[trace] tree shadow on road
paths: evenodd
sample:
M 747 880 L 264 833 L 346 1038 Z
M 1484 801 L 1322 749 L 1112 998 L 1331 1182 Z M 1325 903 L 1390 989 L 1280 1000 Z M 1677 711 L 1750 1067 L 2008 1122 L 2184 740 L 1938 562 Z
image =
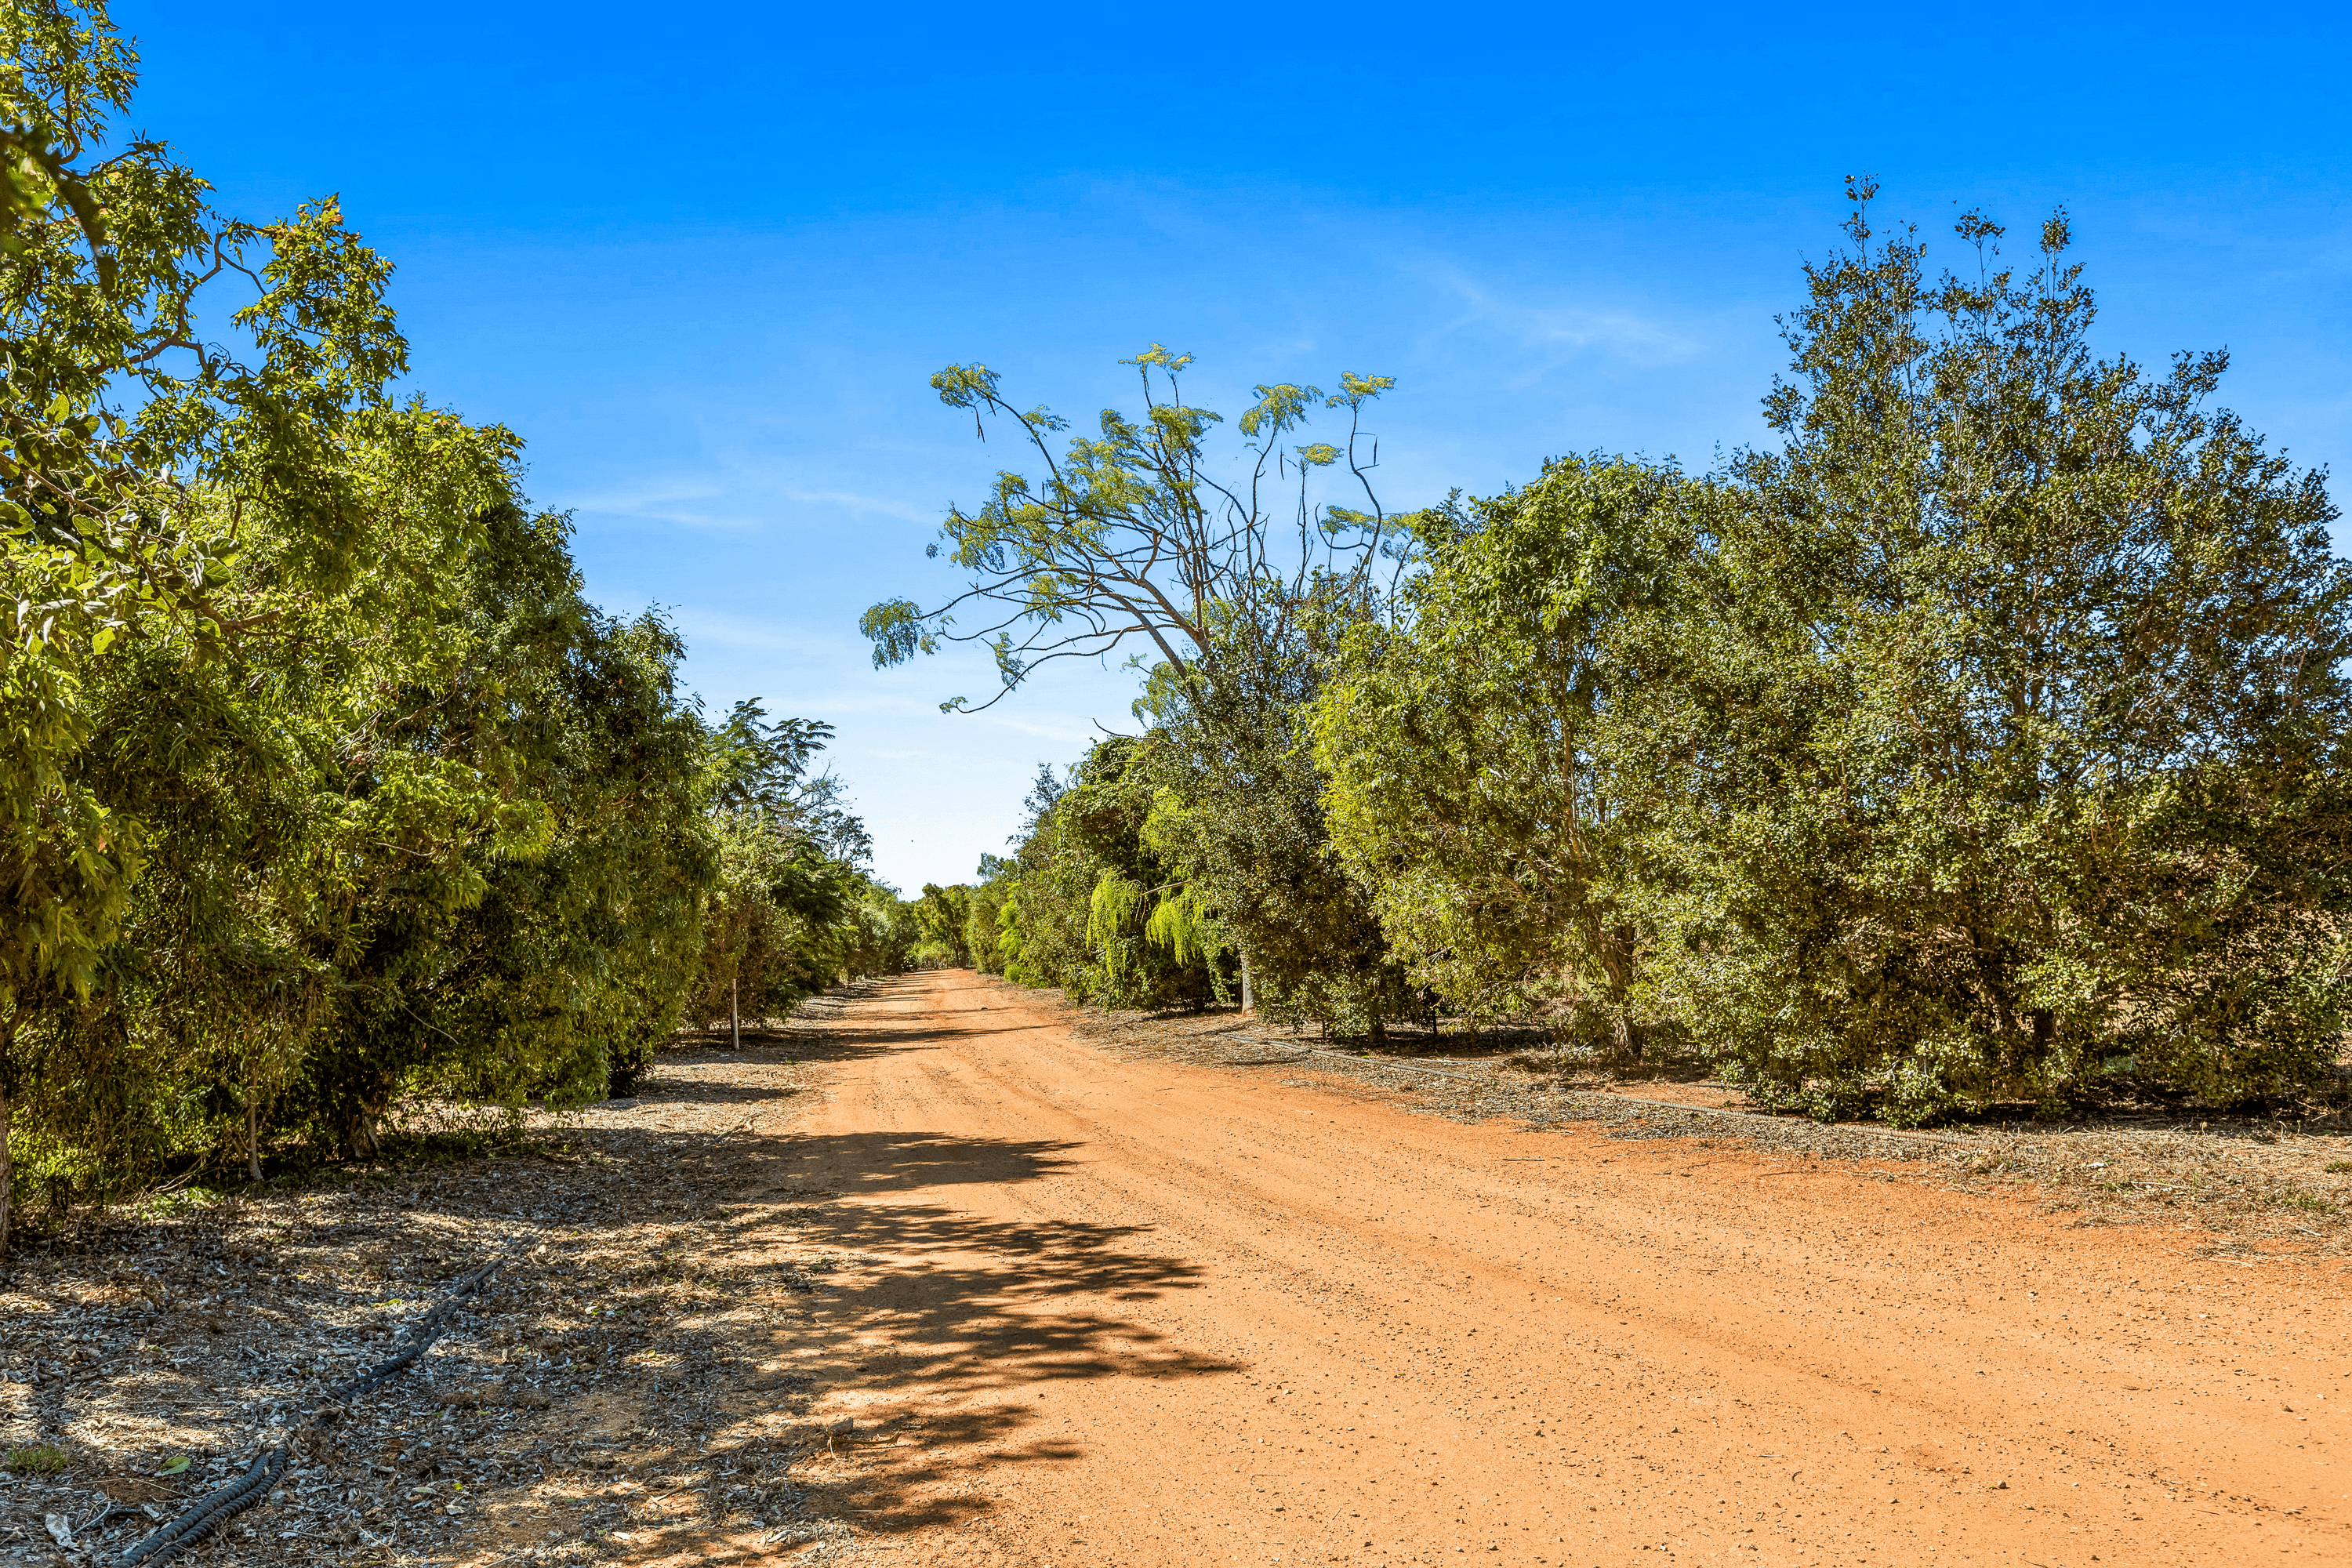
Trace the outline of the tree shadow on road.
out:
M 1069 1163 L 1063 1155 L 1078 1145 L 1055 1140 L 1000 1140 L 930 1131 L 876 1132 L 789 1138 L 765 1168 L 789 1183 L 863 1195 L 913 1192 L 934 1186 L 1034 1181 L 1060 1173 Z
M 759 1205 L 729 1222 L 719 1268 L 749 1269 L 779 1241 L 818 1249 L 827 1268 L 811 1298 L 820 1326 L 791 1335 L 794 1365 L 837 1398 L 845 1395 L 899 1445 L 836 1456 L 857 1478 L 832 1486 L 845 1500 L 856 1487 L 877 1494 L 850 1509 L 862 1529 L 890 1534 L 967 1521 L 991 1506 L 965 1484 L 1003 1468 L 1075 1462 L 1107 1435 L 1034 1433 L 1037 1422 L 1057 1416 L 1056 1388 L 1101 1378 L 1178 1379 L 1237 1373 L 1240 1363 L 1179 1345 L 1132 1314 L 1135 1307 L 1204 1283 L 1201 1266 L 1150 1243 L 1154 1226 L 982 1215 L 948 1203 L 906 1202 L 906 1194 L 1048 1179 L 1066 1169 L 1074 1144 L 1056 1141 L 974 1138 L 938 1132 L 877 1132 L 762 1140 Z M 887 1205 L 845 1201 L 889 1194 Z
M 807 1306 L 807 1320 L 763 1331 L 768 1367 L 731 1399 L 742 1436 L 710 1441 L 705 1522 L 720 1532 L 699 1542 L 703 1563 L 760 1562 L 777 1547 L 726 1529 L 723 1480 L 761 1466 L 760 1400 L 793 1391 L 814 1420 L 854 1415 L 856 1431 L 826 1436 L 817 1455 L 793 1465 L 810 1518 L 836 1520 L 880 1538 L 970 1523 L 992 1510 L 1004 1478 L 1025 1468 L 1072 1464 L 1120 1436 L 1064 1426 L 1075 1385 L 1099 1379 L 1174 1380 L 1239 1373 L 1240 1363 L 1172 1342 L 1140 1315 L 1151 1302 L 1205 1283 L 1202 1267 L 1154 1239 L 1154 1226 L 1047 1219 L 990 1202 L 982 1191 L 1051 1182 L 1074 1169 L 1084 1145 L 1066 1140 L 977 1137 L 936 1130 L 744 1136 L 719 1146 L 648 1131 L 632 1149 L 641 1169 L 667 1165 L 683 1174 L 726 1161 L 736 1195 L 721 1222 L 705 1230 L 698 1266 L 757 1295 L 761 1281 L 785 1282 Z M 907 1007 L 902 1022 L 890 1006 L 914 982 L 870 987 L 846 1009 L 782 1035 L 763 1033 L 718 1059 L 847 1065 L 955 1040 L 993 1047 L 1052 1026 L 1020 1009 Z

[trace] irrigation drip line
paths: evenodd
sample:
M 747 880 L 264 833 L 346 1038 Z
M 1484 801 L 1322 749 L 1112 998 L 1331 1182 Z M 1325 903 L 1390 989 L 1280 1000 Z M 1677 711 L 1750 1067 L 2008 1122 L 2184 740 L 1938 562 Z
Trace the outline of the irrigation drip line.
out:
M 437 1304 L 408 1325 L 405 1346 L 380 1363 L 358 1373 L 299 1409 L 298 1424 L 277 1447 L 263 1450 L 239 1479 L 200 1498 L 178 1517 L 125 1550 L 115 1561 L 115 1568 L 162 1564 L 264 1497 L 288 1467 L 296 1436 L 317 1423 L 320 1407 L 348 1401 L 370 1392 L 411 1366 L 444 1332 L 446 1319 L 463 1299 L 487 1282 L 509 1259 L 501 1257 L 459 1279 Z

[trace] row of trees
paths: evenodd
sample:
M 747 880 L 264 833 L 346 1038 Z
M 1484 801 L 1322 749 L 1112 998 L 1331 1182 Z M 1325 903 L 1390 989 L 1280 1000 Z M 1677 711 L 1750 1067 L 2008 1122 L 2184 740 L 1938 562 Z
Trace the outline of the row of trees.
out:
M 2020 1100 L 2053 1112 L 2127 1095 L 2239 1104 L 2331 1091 L 2344 1058 L 2352 863 L 2346 789 L 2351 574 L 2331 548 L 2327 490 L 2212 402 L 2225 357 L 2184 353 L 2159 373 L 2089 349 L 2095 303 L 2056 217 L 2022 270 L 2002 265 L 1999 226 L 1972 214 L 1958 225 L 1969 273 L 1933 278 L 1915 236 L 1873 232 L 1868 184 L 1854 185 L 1844 247 L 1806 273 L 1806 300 L 1782 324 L 1792 367 L 1764 401 L 1776 438 L 1706 474 L 1607 455 L 1553 461 L 1527 486 L 1391 518 L 1370 494 L 1355 423 L 1385 382 L 1259 388 L 1238 463 L 1209 459 L 1216 417 L 1176 395 L 1177 356 L 1146 353 L 1146 411 L 1053 451 L 1054 416 L 1013 409 L 985 369 L 958 366 L 935 380 L 949 404 L 1015 421 L 1043 462 L 945 530 L 968 592 L 935 611 L 894 600 L 866 616 L 881 662 L 971 637 L 992 643 L 1006 692 L 1045 659 L 1142 642 L 1141 736 L 1102 742 L 1066 778 L 1043 782 L 1017 850 L 970 894 L 965 950 L 981 967 L 1120 1005 L 1173 1006 L 1231 995 L 1244 973 L 1267 1008 L 1369 1034 L 1406 1014 L 1540 1021 L 1571 1051 L 1610 1064 L 1696 1053 L 1769 1104 L 1912 1123 Z M 1344 445 L 1296 444 L 1289 436 L 1318 401 L 1352 421 Z M 1364 505 L 1310 505 L 1312 479 L 1344 473 Z
M 257 1177 L 273 1148 L 367 1154 L 414 1097 L 505 1108 L 593 1099 L 638 1068 L 682 1017 L 723 1016 L 731 993 L 765 1013 L 841 976 L 901 965 L 913 935 L 898 900 L 863 874 L 864 837 L 811 763 L 826 731 L 746 707 L 711 725 L 677 688 L 680 641 L 656 616 L 618 621 L 584 601 L 562 517 L 531 510 L 520 492 L 517 437 L 394 394 L 407 353 L 384 294 L 391 269 L 321 202 L 280 223 L 255 226 L 215 212 L 207 185 L 155 140 L 100 147 L 136 85 L 135 55 L 100 6 L 29 0 L 0 9 L 5 237 L 0 240 L 0 1253 L 16 1196 L 114 1191 L 168 1168 L 233 1161 Z

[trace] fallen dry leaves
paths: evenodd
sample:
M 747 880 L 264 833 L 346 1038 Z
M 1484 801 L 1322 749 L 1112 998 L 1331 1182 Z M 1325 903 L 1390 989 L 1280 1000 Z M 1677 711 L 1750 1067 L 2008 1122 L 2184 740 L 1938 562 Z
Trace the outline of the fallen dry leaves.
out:
M 0 1553 L 30 1562 L 103 1562 L 241 1470 L 258 1448 L 299 1429 L 294 1462 L 272 1496 L 177 1561 L 206 1564 L 421 1564 L 659 1558 L 688 1544 L 746 1559 L 799 1548 L 795 1562 L 822 1563 L 856 1542 L 829 1484 L 794 1473 L 846 1437 L 812 1420 L 814 1379 L 775 1364 L 828 1274 L 856 1260 L 798 1243 L 793 1194 L 744 1201 L 782 1152 L 782 1125 L 811 1082 L 787 1028 L 750 1039 L 741 1054 L 694 1048 L 667 1054 L 637 1099 L 540 1122 L 525 1151 L 415 1171 L 373 1170 L 250 1196 L 150 1201 L 86 1222 L 22 1257 L 0 1300 L 0 1446 L 21 1461 L 0 1474 Z M 461 1274 L 501 1255 L 509 1261 L 410 1372 L 306 1428 L 299 1415 L 320 1393 L 383 1356 L 394 1337 Z

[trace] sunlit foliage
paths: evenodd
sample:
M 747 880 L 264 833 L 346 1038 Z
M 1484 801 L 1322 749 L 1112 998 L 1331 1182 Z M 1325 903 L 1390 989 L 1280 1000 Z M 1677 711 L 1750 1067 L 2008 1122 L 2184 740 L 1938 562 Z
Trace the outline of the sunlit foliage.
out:
M 1435 997 L 1441 1020 L 1541 1023 L 1574 1059 L 1617 1068 L 1695 1053 L 1768 1105 L 1916 1122 L 2021 1101 L 2050 1116 L 2126 1097 L 2235 1106 L 2336 1093 L 2346 1038 L 2352 851 L 2343 780 L 2352 724 L 2352 572 L 2331 550 L 2328 492 L 2215 404 L 2225 356 L 2183 353 L 2159 373 L 2091 350 L 2095 302 L 2056 216 L 2021 268 L 2001 259 L 2000 226 L 1971 213 L 1958 224 L 1967 271 L 1932 278 L 1916 236 L 1876 232 L 1862 181 L 1842 249 L 1806 270 L 1806 302 L 1784 322 L 1791 371 L 1764 400 L 1776 438 L 1704 475 L 1611 457 L 1555 460 L 1526 487 L 1379 521 L 1382 542 L 1336 571 L 1307 534 L 1287 556 L 1255 500 L 1220 503 L 1223 547 L 1268 567 L 1222 577 L 1168 614 L 1119 620 L 1112 579 L 1021 567 L 1063 597 L 1017 598 L 1014 549 L 1150 533 L 1098 504 L 1114 493 L 1153 516 L 1203 516 L 1199 466 L 1210 417 L 1171 402 L 1077 448 L 1054 488 L 1006 479 L 987 510 L 950 524 L 974 592 L 1035 636 L 1095 605 L 1086 636 L 1150 633 L 1140 740 L 1101 743 L 974 900 L 971 950 L 1009 975 L 1131 1005 L 1172 1005 L 1184 992 L 1139 978 L 1196 964 L 1224 1000 L 1228 953 L 1248 967 L 1270 1012 L 1370 1034 Z M 911 611 L 868 625 L 888 658 L 946 631 Z M 959 405 L 998 408 L 992 378 L 943 384 Z M 1386 584 L 1363 569 L 1384 551 L 1402 570 Z M 1152 440 L 1191 467 L 1147 462 Z
M 214 212 L 208 187 L 159 141 L 105 146 L 136 85 L 131 55 L 100 6 L 31 2 L 0 11 L 6 235 L 0 247 L 0 563 L 9 591 L 0 602 L 0 1252 L 24 1179 L 56 1201 L 119 1192 L 174 1168 L 370 1155 L 419 1107 L 511 1122 L 530 1101 L 574 1106 L 625 1083 L 724 978 L 772 1011 L 839 979 L 903 967 L 914 933 L 899 900 L 864 872 L 865 832 L 809 764 L 824 727 L 742 708 L 714 727 L 677 685 L 682 643 L 658 616 L 615 621 L 584 600 L 563 517 L 534 510 L 520 491 L 518 437 L 392 391 L 408 353 L 383 293 L 392 270 L 321 202 L 278 224 L 253 225 Z

